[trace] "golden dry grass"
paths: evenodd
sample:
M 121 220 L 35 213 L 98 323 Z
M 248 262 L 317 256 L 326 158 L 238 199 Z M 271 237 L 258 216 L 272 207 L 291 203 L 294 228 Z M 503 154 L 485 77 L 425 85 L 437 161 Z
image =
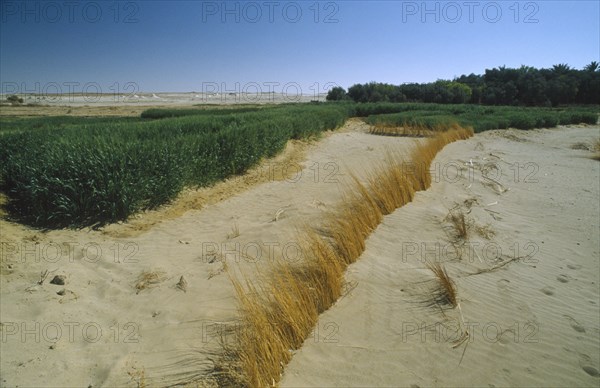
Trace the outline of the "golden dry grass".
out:
M 352 186 L 348 189 L 339 205 L 324 218 L 323 225 L 319 230 L 308 228 L 299 232 L 303 250 L 304 260 L 299 264 L 280 263 L 258 281 L 254 280 L 231 278 L 238 300 L 242 330 L 237 333 L 233 348 L 224 349 L 225 355 L 215 363 L 215 370 L 228 371 L 224 381 L 237 386 L 261 387 L 275 385 L 280 380 L 284 367 L 291 359 L 293 350 L 299 349 L 316 324 L 319 314 L 331 307 L 342 294 L 344 283 L 343 275 L 348 265 L 356 261 L 364 251 L 366 239 L 382 220 L 383 216 L 411 201 L 415 191 L 427 189 L 431 182 L 429 167 L 435 156 L 445 145 L 456 140 L 466 139 L 473 135 L 473 131 L 456 126 L 446 132 L 440 133 L 416 147 L 408 162 L 389 152 L 385 163 L 373 172 L 365 184 L 354 176 Z M 435 272 L 444 288 L 446 297 L 453 306 L 457 304 L 455 288 L 443 268 L 439 274 Z M 414 172 L 413 165 L 422 166 Z
M 390 136 L 413 137 L 429 137 L 435 135 L 436 130 L 434 128 L 433 130 L 423 126 L 420 126 L 404 124 L 400 126 L 379 123 L 374 125 L 369 128 L 369 133 L 377 135 Z
M 436 278 L 438 285 L 437 289 L 432 295 L 432 302 L 441 306 L 448 305 L 454 308 L 458 306 L 457 292 L 455 284 L 449 276 L 444 266 L 440 263 L 436 262 L 437 263 L 427 263 L 427 267 L 432 271 Z

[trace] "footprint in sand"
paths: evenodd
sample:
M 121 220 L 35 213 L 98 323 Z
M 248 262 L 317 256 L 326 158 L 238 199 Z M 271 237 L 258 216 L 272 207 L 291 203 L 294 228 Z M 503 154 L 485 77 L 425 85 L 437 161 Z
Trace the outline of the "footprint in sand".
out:
M 575 264 L 567 264 L 567 268 L 575 270 L 577 270 L 581 268 L 581 265 Z
M 579 324 L 579 322 L 569 315 L 563 315 L 569 322 L 571 327 L 577 332 L 581 333 L 585 333 L 586 332 L 584 327 L 583 326 Z
M 589 366 L 585 365 L 587 366 L 582 366 L 582 369 L 589 375 L 595 377 L 599 377 L 599 373 L 597 369 L 591 366 Z
M 557 277 L 557 280 L 562 283 L 568 283 L 569 281 L 568 277 L 566 275 L 562 274 Z
M 554 295 L 554 288 L 549 286 L 541 289 L 541 290 L 545 295 L 549 295 L 550 296 Z
M 597 369 L 590 365 L 588 364 L 591 362 L 591 358 L 589 355 L 585 354 L 579 353 L 580 360 L 579 361 L 581 368 L 589 375 L 593 377 L 599 377 L 600 375 Z

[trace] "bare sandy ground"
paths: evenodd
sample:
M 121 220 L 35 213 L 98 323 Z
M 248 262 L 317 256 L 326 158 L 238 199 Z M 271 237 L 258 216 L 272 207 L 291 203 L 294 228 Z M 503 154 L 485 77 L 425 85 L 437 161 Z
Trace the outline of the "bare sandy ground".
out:
M 295 355 L 284 376 L 283 386 L 536 385 L 597 385 L 599 365 L 599 242 L 598 233 L 599 163 L 588 158 L 589 151 L 570 149 L 572 143 L 592 140 L 599 135 L 597 127 L 546 130 L 489 132 L 449 146 L 435 159 L 440 172 L 430 191 L 418 194 L 414 202 L 390 215 L 369 239 L 366 253 L 346 274 L 352 291 L 321 317 L 316 332 Z M 43 233 L 0 220 L 2 250 L 0 317 L 1 327 L 0 386 L 137 386 L 143 380 L 149 387 L 173 384 L 200 376 L 210 364 L 211 351 L 219 350 L 218 333 L 238 316 L 233 291 L 227 272 L 250 274 L 278 260 L 298 260 L 297 227 L 318 222 L 322 214 L 342 198 L 340 192 L 352 172 L 361 177 L 383 159 L 386 149 L 410 150 L 416 140 L 366 135 L 364 124 L 351 120 L 344 128 L 315 143 L 263 164 L 245 184 L 226 183 L 213 192 L 189 193 L 175 205 L 99 231 L 54 231 Z M 432 277 L 421 259 L 426 257 L 447 261 L 447 269 L 456 282 L 465 319 L 472 327 L 472 336 L 461 362 L 464 345 L 453 350 L 439 321 L 450 327 L 458 316 L 422 307 Z M 460 261 L 430 247 L 447 245 L 451 233 L 443 217 L 458 203 L 473 225 L 469 242 L 477 253 L 466 252 Z M 491 272 L 468 276 L 470 272 L 492 267 L 498 262 L 492 248 L 499 248 L 507 257 L 532 255 Z M 489 225 L 488 241 L 474 230 Z M 50 284 L 56 275 L 64 275 L 65 285 Z M 457 165 L 464 169 L 462 178 L 453 179 Z M 487 163 L 486 174 L 500 184 L 482 177 L 481 167 Z M 518 176 L 509 168 L 519 162 Z
M 589 152 L 570 149 L 574 143 L 589 141 L 600 134 L 597 127 L 524 131 L 491 131 L 448 146 L 436 157 L 437 180 L 428 191 L 419 193 L 413 202 L 389 215 L 368 240 L 366 250 L 360 260 L 348 269 L 347 280 L 356 285 L 353 291 L 322 316 L 313 335 L 294 356 L 284 375 L 283 387 L 387 386 L 598 386 L 600 361 L 600 229 L 600 163 L 589 158 Z M 424 261 L 443 262 L 457 286 L 459 301 L 471 339 L 454 349 L 452 345 L 459 337 L 459 314 L 423 306 L 433 278 Z M 452 228 L 445 219 L 450 209 L 462 210 L 470 223 L 469 238 L 459 259 L 452 244 Z M 515 257 L 522 257 L 494 270 L 472 275 L 480 270 L 491 269 Z

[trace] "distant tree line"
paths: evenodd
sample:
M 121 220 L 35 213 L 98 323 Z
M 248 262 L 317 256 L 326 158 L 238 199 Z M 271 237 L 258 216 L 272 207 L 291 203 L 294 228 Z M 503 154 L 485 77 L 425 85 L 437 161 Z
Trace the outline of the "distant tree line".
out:
M 438 103 L 467 103 L 491 105 L 556 106 L 567 104 L 600 104 L 600 66 L 595 60 L 581 70 L 574 69 L 565 64 L 558 64 L 549 69 L 524 66 L 517 68 L 508 68 L 504 66 L 492 69 L 486 69 L 483 75 L 463 75 L 452 80 L 440 80 L 430 83 L 410 83 L 399 85 L 373 82 L 353 85 L 347 91 L 341 87 L 332 88 L 326 97 L 329 101 L 352 100 L 356 102 L 415 102 Z

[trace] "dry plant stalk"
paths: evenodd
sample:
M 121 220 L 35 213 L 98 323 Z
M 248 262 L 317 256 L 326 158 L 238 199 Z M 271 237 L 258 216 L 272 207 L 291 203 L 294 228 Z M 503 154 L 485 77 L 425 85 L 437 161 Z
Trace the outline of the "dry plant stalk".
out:
M 229 240 L 240 236 L 239 225 L 235 221 L 232 227 L 231 234 L 230 232 L 227 236 L 228 241 Z
M 462 211 L 455 212 L 451 211 L 448 216 L 449 219 L 453 226 L 454 230 L 454 237 L 458 240 L 466 241 L 468 238 L 468 227 L 465 215 Z
M 40 279 L 37 283 L 38 285 L 42 285 L 47 277 L 48 277 L 49 273 L 47 269 L 46 269 L 42 271 L 41 271 L 40 275 Z
M 429 167 L 436 155 L 447 143 L 471 137 L 474 130 L 453 126 L 450 130 L 418 144 L 407 163 L 389 152 L 385 163 L 370 175 L 366 184 L 353 177 L 354 182 L 334 211 L 325 216 L 324 225 L 319 231 L 309 228 L 299 232 L 302 245 L 304 259 L 300 264 L 280 263 L 260 280 L 246 278 L 242 280 L 230 276 L 237 295 L 241 322 L 244 329 L 236 333 L 233 348 L 223 349 L 223 356 L 215 361 L 214 369 L 230 374 L 226 380 L 237 386 L 263 387 L 275 385 L 280 379 L 284 367 L 291 359 L 293 350 L 298 349 L 309 335 L 317 322 L 319 314 L 331 307 L 342 295 L 344 284 L 343 275 L 348 265 L 356 261 L 364 251 L 366 239 L 379 224 L 383 216 L 411 201 L 416 191 L 427 189 L 431 182 Z M 456 290 L 444 270 L 440 273 L 447 279 L 447 285 L 452 292 L 447 298 L 453 306 L 457 305 Z
M 458 304 L 456 287 L 454 281 L 449 276 L 445 268 L 440 263 L 436 262 L 437 263 L 427 263 L 427 267 L 432 271 L 436 278 L 439 286 L 437 291 L 433 295 L 433 300 L 436 304 L 449 306 L 453 307 L 457 307 Z
M 443 305 L 449 306 L 453 308 L 457 308 L 460 318 L 459 322 L 462 334 L 452 345 L 453 350 L 467 341 L 470 335 L 465 323 L 464 317 L 462 311 L 457 295 L 457 289 L 455 284 L 441 263 L 435 263 L 427 263 L 427 267 L 434 273 L 438 283 L 438 288 L 432 297 L 432 302 L 440 306 Z M 459 364 L 461 363 L 469 343 L 467 342 L 460 359 Z
M 140 292 L 145 289 L 155 286 L 165 280 L 165 273 L 159 270 L 157 271 L 145 271 L 141 273 L 135 285 L 136 294 Z
M 492 238 L 495 234 L 495 232 L 492 228 L 490 224 L 487 224 L 482 226 L 480 225 L 475 226 L 475 229 L 478 234 L 482 237 L 488 240 Z
M 479 274 L 492 272 L 501 268 L 512 262 L 520 260 L 527 257 L 528 256 L 519 256 L 517 257 L 513 257 L 498 264 L 490 268 L 480 269 L 474 272 L 468 273 L 467 272 L 466 276 L 477 275 Z
M 209 279 L 209 280 L 216 276 L 217 276 L 227 271 L 228 269 L 226 258 L 221 255 L 221 263 L 222 263 L 220 268 L 216 270 L 211 270 L 208 275 L 207 279 Z
M 182 275 L 179 280 L 175 287 L 180 290 L 186 292 L 187 292 L 187 288 L 188 284 L 186 280 L 183 275 Z

